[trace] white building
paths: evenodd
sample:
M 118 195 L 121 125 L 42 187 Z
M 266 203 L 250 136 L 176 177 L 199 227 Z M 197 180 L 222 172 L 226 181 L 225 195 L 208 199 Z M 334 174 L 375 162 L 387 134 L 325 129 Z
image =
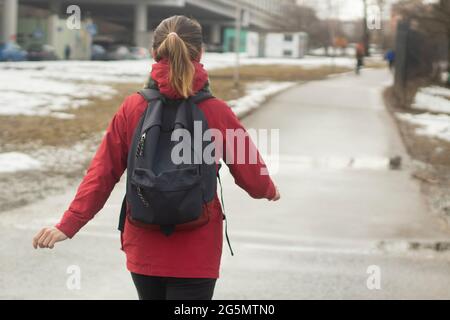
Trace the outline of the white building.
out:
M 307 50 L 308 36 L 305 32 L 294 32 L 292 33 L 268 33 L 265 38 L 265 57 L 278 58 L 284 57 L 293 58 L 301 58 L 305 55 Z

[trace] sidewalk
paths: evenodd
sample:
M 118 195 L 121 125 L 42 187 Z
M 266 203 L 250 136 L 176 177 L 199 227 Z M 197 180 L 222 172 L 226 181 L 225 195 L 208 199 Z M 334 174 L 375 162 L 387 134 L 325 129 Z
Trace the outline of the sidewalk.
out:
M 236 255 L 231 258 L 224 244 L 222 275 L 216 290 L 216 299 L 401 298 L 450 298 L 448 264 L 450 259 L 447 254 L 401 250 L 409 240 L 423 241 L 450 240 L 450 236 L 441 230 L 438 222 L 429 214 L 417 184 L 406 169 L 398 171 L 388 170 L 389 157 L 400 155 L 407 158 L 396 129 L 382 103 L 380 91 L 390 76 L 385 70 L 364 71 L 360 78 L 348 75 L 295 87 L 276 97 L 244 121 L 247 128 L 279 128 L 281 136 L 281 159 L 279 172 L 274 178 L 281 190 L 282 200 L 276 204 L 251 199 L 233 184 L 231 176 L 224 174 L 224 192 L 231 239 Z M 52 251 L 34 251 L 31 246 L 31 238 L 42 225 L 55 223 L 66 208 L 76 190 L 1 215 L 2 232 L 0 244 L 0 298 L 30 298 L 135 299 L 136 295 L 129 275 L 125 269 L 125 256 L 119 249 L 119 234 L 116 229 L 124 185 L 123 180 L 115 190 L 102 212 L 71 241 L 66 241 Z M 75 264 L 82 269 L 82 290 L 69 291 L 66 287 L 66 268 Z M 372 265 L 379 266 L 382 273 L 382 290 L 371 291 L 366 288 L 367 268 Z M 380 249 L 380 241 L 389 241 L 391 249 L 386 252 Z
M 281 128 L 281 154 L 280 173 L 275 177 L 283 198 L 279 203 L 251 202 L 230 183 L 224 183 L 233 241 L 238 242 L 238 258 L 225 257 L 223 267 L 223 284 L 216 297 L 229 297 L 233 296 L 267 298 L 439 298 L 450 297 L 448 286 L 450 276 L 447 267 L 449 256 L 428 252 L 413 252 L 402 249 L 411 241 L 450 241 L 450 235 L 441 230 L 439 223 L 428 211 L 417 182 L 411 179 L 409 170 L 389 171 L 389 158 L 400 155 L 407 164 L 408 158 L 394 123 L 384 108 L 381 93 L 390 76 L 386 70 L 364 71 L 360 78 L 349 75 L 296 87 L 273 99 L 259 112 L 245 119 L 246 127 L 262 127 Z M 382 272 L 382 291 L 371 291 L 366 288 L 367 268 L 371 265 L 378 265 Z M 379 247 L 390 247 L 387 254 Z M 245 288 L 241 293 L 235 288 Z

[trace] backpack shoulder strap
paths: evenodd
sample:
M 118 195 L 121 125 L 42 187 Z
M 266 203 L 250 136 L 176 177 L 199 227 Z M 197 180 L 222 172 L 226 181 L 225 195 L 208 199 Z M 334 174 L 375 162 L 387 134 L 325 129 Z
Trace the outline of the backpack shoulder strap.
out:
M 194 96 L 190 97 L 190 101 L 194 103 L 194 104 L 198 104 L 206 100 L 210 99 L 215 98 L 210 91 L 202 90 L 201 90 Z
M 162 99 L 163 97 L 159 91 L 155 89 L 148 88 L 144 88 L 146 89 L 143 89 L 138 92 L 146 101 L 150 102 L 158 99 Z
M 127 203 L 126 199 L 126 195 L 125 195 L 122 201 L 121 209 L 120 213 L 118 229 L 120 231 L 121 231 L 123 234 L 125 225 L 126 217 Z

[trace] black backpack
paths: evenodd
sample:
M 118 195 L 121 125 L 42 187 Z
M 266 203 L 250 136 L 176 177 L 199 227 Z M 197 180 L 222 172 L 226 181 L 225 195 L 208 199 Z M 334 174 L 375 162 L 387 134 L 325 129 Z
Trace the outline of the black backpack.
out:
M 200 139 L 194 135 L 194 121 L 202 130 L 201 135 L 208 129 L 208 124 L 203 113 L 197 106 L 200 102 L 213 98 L 209 90 L 202 90 L 194 96 L 184 100 L 172 100 L 165 98 L 157 89 L 147 88 L 139 92 L 147 101 L 148 105 L 136 128 L 129 151 L 127 169 L 127 180 L 126 193 L 122 206 L 119 228 L 123 233 L 125 223 L 127 201 L 131 211 L 131 219 L 140 223 L 159 226 L 160 230 L 168 237 L 175 231 L 175 226 L 196 221 L 202 215 L 203 205 L 208 203 L 214 199 L 217 187 L 217 177 L 216 162 L 206 163 L 203 157 L 203 152 L 211 141 L 201 141 L 201 146 L 195 146 L 194 138 Z M 175 164 L 172 158 L 172 152 L 175 145 L 184 150 L 191 150 L 190 154 L 183 155 L 183 159 L 188 160 L 181 163 Z M 183 129 L 190 134 L 190 139 L 183 138 L 179 141 L 172 141 L 172 134 L 179 129 Z M 228 236 L 226 231 L 227 240 L 229 244 Z

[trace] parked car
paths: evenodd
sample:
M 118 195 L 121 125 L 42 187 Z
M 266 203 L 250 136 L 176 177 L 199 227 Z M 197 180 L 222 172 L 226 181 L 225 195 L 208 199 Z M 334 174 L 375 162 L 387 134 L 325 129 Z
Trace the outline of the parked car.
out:
M 106 60 L 122 60 L 131 59 L 131 53 L 129 49 L 126 46 L 122 45 L 113 45 L 107 49 L 106 58 Z
M 27 59 L 27 52 L 21 48 L 18 44 L 10 42 L 6 42 L 8 43 L 0 43 L 0 61 L 23 61 Z
M 106 49 L 102 46 L 97 44 L 93 44 L 91 48 L 91 60 L 107 60 L 107 53 Z
M 137 60 L 141 60 L 150 59 L 151 57 L 149 50 L 145 48 L 139 47 L 129 47 L 131 59 Z
M 54 47 L 51 46 L 46 44 L 42 45 L 43 44 L 34 44 L 36 45 L 31 45 L 28 50 L 28 60 L 34 61 L 51 60 L 58 60 L 58 56 L 56 54 Z

